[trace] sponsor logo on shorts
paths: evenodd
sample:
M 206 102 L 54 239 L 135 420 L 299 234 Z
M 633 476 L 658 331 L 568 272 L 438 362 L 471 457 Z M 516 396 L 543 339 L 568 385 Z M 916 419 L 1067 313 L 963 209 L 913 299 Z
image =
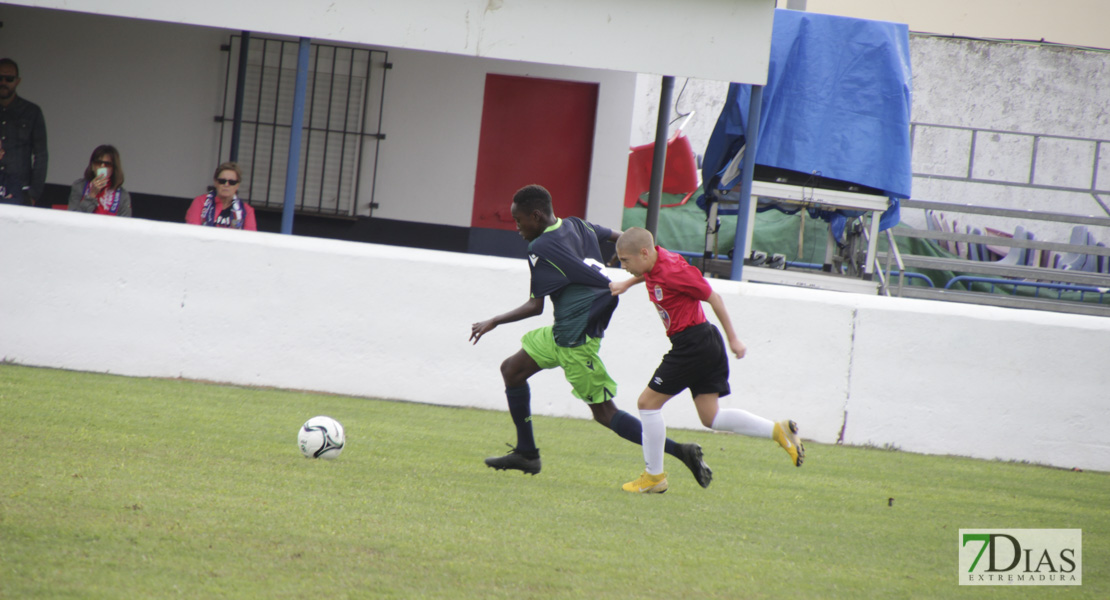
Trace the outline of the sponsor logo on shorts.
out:
M 656 375 L 653 379 L 653 383 L 657 385 L 662 385 L 663 381 L 661 377 L 657 376 Z

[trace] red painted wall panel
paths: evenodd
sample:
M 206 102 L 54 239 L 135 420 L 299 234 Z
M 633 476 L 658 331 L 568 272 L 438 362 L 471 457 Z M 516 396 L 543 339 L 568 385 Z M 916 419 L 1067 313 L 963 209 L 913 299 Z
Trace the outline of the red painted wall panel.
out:
M 552 193 L 556 216 L 584 216 L 588 192 L 599 84 L 488 74 L 486 80 L 471 227 L 514 230 L 510 209 L 512 194 L 522 186 L 535 183 L 544 186 Z

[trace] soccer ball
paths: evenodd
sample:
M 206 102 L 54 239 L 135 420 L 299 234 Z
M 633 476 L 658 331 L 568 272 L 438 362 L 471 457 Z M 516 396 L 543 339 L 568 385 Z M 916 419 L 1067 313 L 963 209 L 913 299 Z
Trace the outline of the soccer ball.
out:
M 343 426 L 337 421 L 327 416 L 316 416 L 305 422 L 298 432 L 298 445 L 303 455 L 307 458 L 316 458 L 333 459 L 339 456 L 344 446 L 345 440 L 345 434 Z

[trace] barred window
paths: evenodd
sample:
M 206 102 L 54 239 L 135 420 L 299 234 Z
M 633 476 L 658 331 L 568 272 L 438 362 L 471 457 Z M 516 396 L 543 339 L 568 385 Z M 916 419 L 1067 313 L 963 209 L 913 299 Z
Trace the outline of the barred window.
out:
M 386 51 L 311 43 L 295 205 L 296 212 L 339 217 L 369 216 L 372 211 L 379 146 L 385 135 L 380 131 L 386 69 L 390 68 Z M 257 208 L 283 208 L 288 156 L 291 135 L 299 41 L 249 36 L 245 75 L 238 161 L 245 173 L 239 194 Z M 230 155 L 239 57 L 243 38 L 237 35 L 223 48 L 227 53 L 223 114 L 215 118 L 221 123 L 220 157 Z

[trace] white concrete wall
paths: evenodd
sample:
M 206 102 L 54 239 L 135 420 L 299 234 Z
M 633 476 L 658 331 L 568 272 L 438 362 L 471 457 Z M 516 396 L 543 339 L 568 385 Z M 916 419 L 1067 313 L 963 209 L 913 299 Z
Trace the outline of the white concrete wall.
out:
M 766 77 L 773 4 L 767 0 L 688 0 L 680 3 L 655 0 L 617 0 L 553 3 L 506 0 L 261 0 L 194 0 L 188 3 L 154 2 L 143 0 L 23 0 L 17 4 L 190 24 L 462 55 L 621 71 L 668 73 L 762 84 Z M 681 43 L 658 43 L 665 39 Z
M 0 4 L 0 54 L 17 60 L 23 80 L 17 92 L 42 107 L 48 125 L 50 160 L 47 183 L 69 185 L 83 174 L 93 148 L 107 142 L 119 147 L 127 179 L 125 187 L 133 192 L 190 198 L 204 191 L 219 157 L 220 124 L 212 119 L 222 112 L 228 56 L 219 48 L 240 30 L 210 28 Z M 588 220 L 619 223 L 624 189 L 635 74 L 386 48 L 394 67 L 387 73 L 382 127 L 387 136 L 380 146 L 374 216 L 398 220 L 470 227 L 485 78 L 493 73 L 599 83 L 599 94 L 587 212 Z M 372 176 L 372 154 L 368 153 L 362 178 Z M 360 214 L 366 214 L 369 196 L 360 199 Z M 275 168 L 285 170 L 283 160 Z
M 1072 48 L 918 36 L 911 37 L 911 59 L 914 71 L 913 121 L 925 123 L 1110 141 L 1110 53 Z M 917 199 L 1106 217 L 1107 213 L 1091 194 L 1005 185 L 973 184 L 915 177 L 912 192 Z M 1037 145 L 1034 184 L 1090 189 L 1093 167 L 1098 168 L 1097 189 L 1110 190 L 1110 143 L 1103 143 L 1096 162 L 1096 144 L 1089 142 L 1046 139 Z M 1025 184 L 1029 182 L 1032 137 L 1001 134 L 977 135 L 973 168 L 974 178 Z M 914 172 L 966 177 L 971 134 L 964 131 L 927 129 L 914 139 Z M 1013 231 L 1019 223 L 1035 233 L 1038 239 L 1068 242 L 1070 225 L 968 215 L 962 223 Z M 917 227 L 925 227 L 921 211 L 905 214 L 907 222 Z M 1110 229 L 1092 228 L 1098 240 L 1110 244 Z M 1110 196 L 1103 194 L 1103 202 L 1110 202 Z
M 674 134 L 679 127 L 690 140 L 695 154 L 703 154 L 718 119 L 729 89 L 730 82 L 684 78 L 675 79 L 670 109 L 668 135 Z M 649 74 L 642 74 L 637 77 L 630 147 L 655 142 L 662 77 Z
M 524 261 L 258 233 L 229 231 L 0 205 L 0 360 L 13 363 L 138 376 L 180 377 L 495 409 L 505 407 L 498 364 L 518 349 L 521 334 L 550 320 L 548 315 L 500 327 L 475 346 L 467 342 L 471 324 L 519 305 L 527 298 L 528 271 Z M 721 402 L 775 419 L 796 418 L 805 438 L 825 443 L 892 445 L 907 451 L 1032 461 L 1065 467 L 1110 470 L 1109 391 L 1110 319 L 869 296 L 714 280 L 750 350 L 747 359 L 733 362 L 733 394 Z M 653 309 L 640 290 L 623 298 L 603 344 L 603 356 L 620 387 L 617 403 L 628 411 L 668 345 Z M 558 371 L 547 371 L 531 380 L 536 414 L 588 418 L 589 410 L 573 397 Z M 688 397 L 679 397 L 665 409 L 671 428 L 701 428 Z M 490 450 L 513 437 L 507 417 L 504 428 L 489 432 Z
M 387 75 L 384 126 L 387 138 L 383 144 L 379 165 L 375 217 L 469 227 L 471 223 L 486 73 L 600 83 L 590 178 L 587 218 L 597 222 L 620 222 L 627 167 L 627 147 L 636 75 L 612 71 L 588 70 L 518 62 L 464 57 L 407 50 L 390 50 L 390 60 L 394 65 Z

